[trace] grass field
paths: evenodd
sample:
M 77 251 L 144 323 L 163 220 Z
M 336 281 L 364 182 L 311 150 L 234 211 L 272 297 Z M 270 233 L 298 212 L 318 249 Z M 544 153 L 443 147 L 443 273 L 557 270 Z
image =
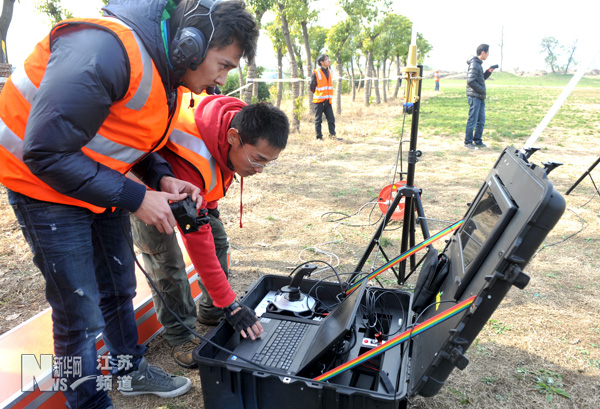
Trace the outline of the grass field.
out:
M 467 352 L 470 363 L 464 371 L 455 370 L 439 394 L 432 398 L 410 398 L 410 408 L 598 408 L 600 395 L 600 285 L 597 280 L 600 269 L 600 198 L 587 178 L 566 198 L 568 210 L 545 241 L 543 248 L 525 269 L 532 281 L 524 290 L 512 289 Z M 338 135 L 345 140 L 316 142 L 310 114 L 303 115 L 300 134 L 293 134 L 276 168 L 244 181 L 244 229 L 239 229 L 240 195 L 237 183 L 220 203 L 222 217 L 233 245 L 231 283 L 239 295 L 261 274 L 288 274 L 293 267 L 305 260 L 320 259 L 333 264 L 340 273 L 352 272 L 373 234 L 380 213 L 372 201 L 393 176 L 400 138 L 402 142 L 404 171 L 411 118 L 406 118 L 403 135 L 401 100 L 390 100 L 387 104 L 363 106 L 360 94 L 354 103 L 345 94 L 342 114 L 336 116 Z M 415 185 L 422 189 L 423 204 L 432 234 L 460 219 L 502 150 L 509 145 L 521 148 L 569 80 L 558 76 L 528 78 L 495 72 L 488 82 L 487 121 L 483 138 L 490 148 L 472 151 L 462 147 L 468 108 L 463 80 L 443 80 L 440 92 L 434 92 L 432 79 L 423 82 L 423 99 L 417 148 L 423 152 L 416 166 Z M 535 145 L 542 149 L 531 158 L 536 165 L 551 160 L 564 163 L 548 177 L 562 195 L 600 155 L 600 79 L 584 78 Z M 30 262 L 31 257 L 2 190 L 0 211 L 0 324 L 3 332 L 45 308 L 43 279 Z M 149 345 L 149 360 L 172 372 L 189 376 L 195 385 L 187 395 L 170 400 L 153 397 L 125 397 L 111 393 L 117 408 L 204 408 L 198 371 L 184 371 L 173 363 L 160 336 Z M 382 244 L 390 258 L 400 254 L 400 230 L 386 232 Z M 391 271 L 381 277 L 384 286 L 398 287 Z M 364 270 L 384 264 L 381 256 L 373 255 Z M 350 217 L 340 222 L 331 222 L 331 212 L 340 212 Z M 284 101 L 283 109 L 291 115 L 291 101 Z M 404 288 L 411 289 L 417 279 L 415 274 Z M 600 167 L 592 173 L 600 181 Z M 442 250 L 441 240 L 435 247 Z

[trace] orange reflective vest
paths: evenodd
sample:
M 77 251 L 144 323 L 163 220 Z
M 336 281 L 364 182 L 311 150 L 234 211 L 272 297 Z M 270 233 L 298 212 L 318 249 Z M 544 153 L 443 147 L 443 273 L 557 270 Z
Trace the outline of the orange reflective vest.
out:
M 0 95 L 0 182 L 10 189 L 39 200 L 83 207 L 97 213 L 102 213 L 105 209 L 59 193 L 34 175 L 23 161 L 23 149 L 25 130 L 32 102 L 43 78 L 50 57 L 52 40 L 57 31 L 69 25 L 82 25 L 106 30 L 116 34 L 126 51 L 130 66 L 129 87 L 123 99 L 113 103 L 108 116 L 96 134 L 81 150 L 90 158 L 123 174 L 127 173 L 135 163 L 150 152 L 158 150 L 166 144 L 167 136 L 176 123 L 173 119 L 178 113 L 181 97 L 179 91 L 177 108 L 170 117 L 166 92 L 159 73 L 141 40 L 134 31 L 116 18 L 106 18 L 66 20 L 56 25 L 45 39 L 38 43 L 22 68 L 15 71 L 7 81 Z
M 436 73 L 434 73 L 434 80 L 435 82 L 439 82 L 440 78 L 438 74 Z
M 313 99 L 313 103 L 319 103 L 324 101 L 328 99 L 331 103 L 333 96 L 333 89 L 332 72 L 330 69 L 328 78 L 323 72 L 320 67 L 314 70 L 313 72 L 316 77 L 317 82 L 315 90 Z
M 196 125 L 194 118 L 194 109 L 185 109 L 190 105 L 184 101 L 183 106 L 177 121 L 175 128 L 169 137 L 166 147 L 195 167 L 203 179 L 205 192 L 204 199 L 208 202 L 216 201 L 224 197 L 229 186 L 233 178 L 233 172 L 226 178 L 213 156 L 209 151 Z

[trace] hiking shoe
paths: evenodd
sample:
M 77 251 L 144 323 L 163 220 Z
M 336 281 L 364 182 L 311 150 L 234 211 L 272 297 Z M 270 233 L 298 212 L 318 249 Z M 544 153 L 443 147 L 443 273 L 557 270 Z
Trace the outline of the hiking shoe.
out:
M 475 150 L 478 149 L 476 145 L 472 143 L 465 143 L 464 146 L 465 147 L 469 149 Z
M 330 137 L 338 141 L 343 141 L 343 138 L 339 138 L 335 135 L 330 135 Z
M 199 323 L 209 326 L 214 326 L 218 325 L 221 320 L 225 317 L 223 310 L 216 307 L 208 309 L 198 310 L 197 319 Z
M 197 338 L 194 338 L 180 345 L 172 346 L 170 351 L 171 355 L 177 364 L 187 369 L 197 368 L 198 364 L 194 360 L 192 354 L 193 350 L 201 344 L 201 340 Z
M 143 357 L 140 362 L 137 370 L 122 376 L 122 378 L 129 377 L 131 384 L 119 389 L 122 394 L 128 396 L 133 396 L 145 394 L 153 394 L 165 398 L 177 397 L 189 391 L 191 387 L 191 380 L 185 377 L 178 376 L 167 374 L 162 368 L 153 365 L 149 365 L 145 357 Z
M 480 149 L 483 148 L 487 148 L 487 145 L 483 143 L 476 143 L 475 146 Z

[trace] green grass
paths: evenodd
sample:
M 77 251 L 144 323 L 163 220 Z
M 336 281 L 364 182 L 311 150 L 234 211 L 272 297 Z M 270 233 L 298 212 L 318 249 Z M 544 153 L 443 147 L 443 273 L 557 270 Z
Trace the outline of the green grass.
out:
M 573 76 L 572 74 L 567 75 L 557 74 L 549 74 L 539 77 L 519 76 L 505 72 L 494 72 L 491 77 L 487 80 L 487 84 L 492 85 L 530 86 L 557 87 L 564 87 L 570 81 Z M 600 88 L 600 79 L 584 77 L 579 82 L 577 87 L 587 87 Z M 445 91 L 444 85 L 450 85 L 465 84 L 465 79 L 446 79 L 442 78 L 440 84 L 441 90 Z M 433 89 L 434 84 L 432 79 L 426 79 L 422 81 L 424 89 Z
M 534 383 L 538 393 L 545 394 L 547 402 L 552 402 L 555 396 L 559 396 L 564 398 L 571 399 L 570 394 L 564 389 L 563 378 L 562 374 L 550 370 L 542 369 L 535 371 L 524 368 L 517 368 L 518 377 L 522 379 L 526 379 Z
M 571 77 L 554 74 L 541 77 L 520 77 L 506 73 L 495 73 L 492 80 L 487 80 L 486 119 L 485 131 L 487 140 L 511 144 L 516 140 L 521 141 L 529 137 L 551 107 Z M 420 119 L 421 132 L 437 135 L 463 135 L 468 115 L 468 104 L 465 92 L 465 80 L 447 80 L 447 86 L 442 88 L 442 92 L 427 97 L 421 106 Z M 553 128 L 563 128 L 567 129 L 582 128 L 581 134 L 593 135 L 598 130 L 587 126 L 591 112 L 585 110 L 584 104 L 600 104 L 598 93 L 583 89 L 575 89 L 550 123 Z M 583 77 L 577 88 L 585 87 L 600 88 L 600 80 Z M 424 89 L 430 89 L 426 79 L 423 85 Z

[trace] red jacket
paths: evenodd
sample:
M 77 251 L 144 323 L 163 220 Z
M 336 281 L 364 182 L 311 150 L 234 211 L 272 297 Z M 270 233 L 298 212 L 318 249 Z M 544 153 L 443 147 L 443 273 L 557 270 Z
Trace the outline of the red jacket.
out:
M 190 115 L 188 104 L 183 104 L 176 128 L 189 134 L 194 133 L 202 141 L 215 160 L 217 171 L 221 173 L 219 180 L 224 180 L 222 195 L 214 195 L 215 189 L 212 190 L 215 201 L 209 202 L 203 199 L 202 207 L 217 208 L 217 200 L 225 194 L 232 181 L 235 172 L 228 167 L 228 157 L 230 146 L 227 140 L 227 132 L 233 117 L 247 104 L 235 98 L 216 95 L 202 98 L 195 109 L 194 116 Z M 183 242 L 192 262 L 199 274 L 216 307 L 222 308 L 228 306 L 236 299 L 236 295 L 229 284 L 217 257 L 211 228 L 208 224 L 201 227 L 199 231 L 182 235 Z M 189 159 L 184 159 L 173 152 L 169 147 L 175 147 L 171 142 L 159 153 L 171 164 L 175 177 L 192 183 L 201 188 L 201 193 L 203 197 L 208 193 L 204 182 L 209 176 L 202 177 L 201 169 L 196 168 Z M 193 118 L 195 127 L 191 122 Z

